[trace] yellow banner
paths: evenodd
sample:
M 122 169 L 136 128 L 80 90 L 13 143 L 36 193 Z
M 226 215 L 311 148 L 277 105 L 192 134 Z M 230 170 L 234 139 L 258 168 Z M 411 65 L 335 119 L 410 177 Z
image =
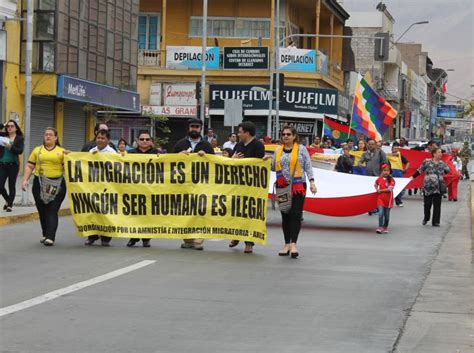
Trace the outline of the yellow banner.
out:
M 251 241 L 262 244 L 266 243 L 266 227 L 267 203 L 270 175 L 270 162 L 259 159 L 233 159 L 210 155 L 163 154 L 158 157 L 153 155 L 98 153 L 77 153 L 69 153 L 65 159 L 66 182 L 72 216 L 80 236 L 99 235 L 129 238 L 169 238 L 173 239 L 194 238 L 219 238 Z
M 314 153 L 311 158 L 314 161 L 327 163 L 336 165 L 338 159 L 340 156 L 340 154 L 330 154 L 318 153 Z

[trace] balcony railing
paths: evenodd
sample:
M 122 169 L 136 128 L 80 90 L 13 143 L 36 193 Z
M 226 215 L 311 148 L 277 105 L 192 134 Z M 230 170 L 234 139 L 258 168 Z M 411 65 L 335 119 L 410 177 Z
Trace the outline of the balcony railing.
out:
M 148 66 L 161 67 L 161 51 L 157 49 L 158 50 L 143 49 L 139 49 L 138 56 L 138 65 L 141 66 Z

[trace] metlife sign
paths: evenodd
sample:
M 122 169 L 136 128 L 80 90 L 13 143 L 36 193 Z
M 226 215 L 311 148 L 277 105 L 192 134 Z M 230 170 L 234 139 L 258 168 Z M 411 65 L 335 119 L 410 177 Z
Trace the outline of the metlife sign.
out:
M 109 107 L 138 112 L 140 111 L 140 101 L 138 93 L 100 84 L 93 82 L 64 75 L 60 75 L 58 78 L 57 97 L 87 103 L 95 104 L 100 106 Z
M 323 119 L 323 114 L 330 115 L 337 115 L 338 111 L 338 91 L 330 89 L 311 88 L 303 87 L 286 86 L 283 90 L 283 99 L 280 103 L 280 116 L 293 117 Z M 244 113 L 249 116 L 267 115 L 271 96 L 269 86 L 237 85 L 210 85 L 210 115 L 224 115 L 225 100 L 234 99 L 242 100 Z M 261 89 L 254 89 L 259 86 Z

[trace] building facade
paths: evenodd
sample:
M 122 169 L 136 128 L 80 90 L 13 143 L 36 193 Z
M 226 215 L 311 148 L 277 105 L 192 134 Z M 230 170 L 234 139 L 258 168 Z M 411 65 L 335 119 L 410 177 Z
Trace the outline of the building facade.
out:
M 58 129 L 60 140 L 67 149 L 79 151 L 85 141 L 92 137 L 92 129 L 97 117 L 97 111 L 105 111 L 109 113 L 124 111 L 135 112 L 136 117 L 140 116 L 139 96 L 136 92 L 137 78 L 138 12 L 138 0 L 101 1 L 95 0 L 34 0 L 33 39 L 31 122 L 31 130 L 30 134 L 31 146 L 41 144 L 44 127 L 53 126 Z M 12 21 L 7 23 L 7 63 L 4 69 L 5 78 L 3 85 L 5 106 L 3 120 L 13 118 L 23 124 L 24 106 L 25 76 L 24 71 L 26 56 L 26 21 Z M 26 1 L 18 2 L 17 17 L 26 18 Z
M 212 127 L 218 135 L 219 143 L 224 143 L 232 128 L 232 123 L 224 119 L 226 101 L 233 99 L 242 100 L 243 118 L 256 124 L 258 137 L 271 134 L 273 125 L 268 113 L 271 94 L 268 90 L 271 73 L 270 59 L 274 53 L 275 42 L 274 37 L 276 1 L 230 0 L 226 1 L 210 0 L 208 10 L 208 27 L 205 100 L 207 116 L 205 122 L 206 128 Z M 285 78 L 280 110 L 280 121 L 294 124 L 310 140 L 321 128 L 324 114 L 337 114 L 337 93 L 343 91 L 342 52 L 342 38 L 312 38 L 290 37 L 295 34 L 342 34 L 345 21 L 349 16 L 337 1 L 329 0 L 280 0 L 280 69 Z M 138 39 L 138 87 L 144 112 L 168 117 L 168 125 L 171 129 L 170 144 L 184 135 L 186 119 L 197 116 L 196 83 L 200 81 L 201 69 L 202 1 L 188 0 L 145 0 L 140 3 Z

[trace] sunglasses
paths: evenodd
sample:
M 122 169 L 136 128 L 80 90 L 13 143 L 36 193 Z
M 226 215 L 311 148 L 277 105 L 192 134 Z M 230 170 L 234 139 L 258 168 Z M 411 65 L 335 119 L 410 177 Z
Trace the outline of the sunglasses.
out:
M 143 141 L 149 141 L 152 139 L 148 138 L 141 138 L 138 140 Z
M 293 136 L 293 134 L 291 133 L 282 133 L 282 136 Z
M 16 126 L 13 124 L 7 124 L 6 126 L 7 128 L 14 127 Z

